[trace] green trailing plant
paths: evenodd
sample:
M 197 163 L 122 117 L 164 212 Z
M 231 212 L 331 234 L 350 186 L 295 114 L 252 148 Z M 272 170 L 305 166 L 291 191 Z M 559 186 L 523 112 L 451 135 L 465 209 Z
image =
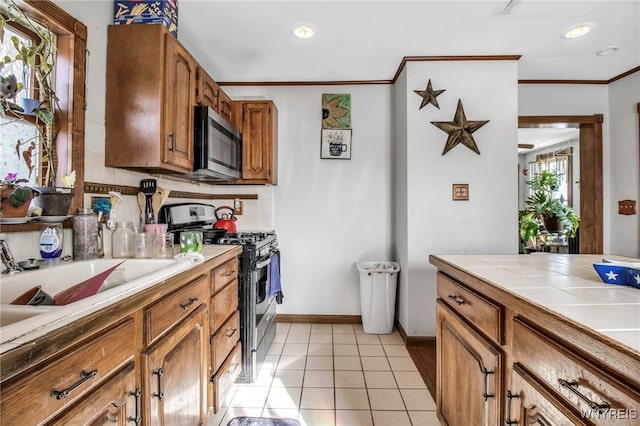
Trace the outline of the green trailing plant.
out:
M 55 186 L 56 180 L 55 153 L 56 149 L 55 144 L 57 133 L 56 118 L 55 114 L 58 106 L 58 99 L 53 86 L 53 74 L 55 69 L 56 49 L 56 35 L 46 27 L 35 22 L 22 11 L 13 1 L 9 1 L 0 11 L 0 39 L 4 42 L 6 25 L 11 22 L 17 23 L 35 33 L 39 41 L 32 44 L 25 44 L 17 36 L 12 36 L 10 40 L 16 52 L 13 57 L 7 56 L 0 58 L 0 115 L 14 118 L 18 120 L 27 120 L 28 115 L 34 116 L 39 139 L 43 150 L 41 160 L 46 166 L 42 181 L 44 186 Z M 35 84 L 33 93 L 38 97 L 39 105 L 28 114 L 12 101 L 20 91 L 28 89 L 10 72 L 6 72 L 5 66 L 15 63 L 21 63 L 23 75 L 28 77 L 32 72 Z M 27 146 L 22 152 L 22 157 L 30 171 L 36 170 L 41 165 L 33 164 L 31 156 L 33 150 L 28 148 L 35 145 L 32 141 L 20 141 L 16 142 L 16 150 L 20 156 L 21 146 Z M 31 80 L 27 77 L 25 81 Z
M 567 237 L 574 237 L 579 226 L 579 219 L 572 208 L 563 200 L 557 195 L 559 183 L 557 174 L 544 170 L 527 182 L 531 186 L 532 194 L 525 201 L 527 206 L 525 210 L 520 213 L 520 233 L 524 240 L 529 240 L 523 236 L 531 238 L 537 237 L 538 233 L 538 227 L 534 228 L 532 222 L 538 224 L 543 223 L 549 232 L 553 231 L 552 227 L 548 224 L 553 220 L 557 220 Z

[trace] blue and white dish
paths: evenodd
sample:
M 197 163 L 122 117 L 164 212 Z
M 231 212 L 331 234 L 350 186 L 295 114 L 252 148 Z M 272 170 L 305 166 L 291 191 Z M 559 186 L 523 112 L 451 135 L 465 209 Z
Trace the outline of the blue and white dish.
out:
M 608 284 L 623 285 L 629 285 L 630 277 L 630 268 L 626 266 L 618 265 L 614 263 L 594 263 L 593 265 L 596 271 L 604 283 Z

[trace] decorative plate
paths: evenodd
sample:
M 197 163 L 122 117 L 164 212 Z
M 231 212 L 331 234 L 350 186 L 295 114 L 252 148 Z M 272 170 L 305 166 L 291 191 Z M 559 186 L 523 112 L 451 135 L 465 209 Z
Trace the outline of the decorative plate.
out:
M 51 223 L 62 222 L 67 219 L 72 217 L 74 215 L 65 215 L 63 216 L 40 216 L 38 217 L 39 221 L 40 221 L 44 223 Z
M 0 224 L 22 224 L 27 223 L 35 218 L 32 217 L 10 217 L 4 218 L 6 217 L 0 217 Z

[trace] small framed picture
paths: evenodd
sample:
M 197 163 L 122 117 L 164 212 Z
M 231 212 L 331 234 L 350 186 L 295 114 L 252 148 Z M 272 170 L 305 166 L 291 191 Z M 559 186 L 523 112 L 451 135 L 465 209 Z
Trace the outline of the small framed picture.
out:
M 351 129 L 322 128 L 321 137 L 321 159 L 342 159 L 351 160 Z
M 455 201 L 468 201 L 469 199 L 469 185 L 467 184 L 453 184 L 452 189 L 452 199 Z

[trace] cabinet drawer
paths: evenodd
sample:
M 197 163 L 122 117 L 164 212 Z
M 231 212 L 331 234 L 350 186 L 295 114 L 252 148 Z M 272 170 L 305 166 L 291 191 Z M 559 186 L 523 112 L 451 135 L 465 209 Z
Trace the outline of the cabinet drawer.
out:
M 238 309 L 238 281 L 234 279 L 234 281 L 213 297 L 212 305 L 213 307 L 213 312 L 210 316 L 210 329 L 213 331 L 217 330 L 229 317 L 232 313 Z
M 88 340 L 69 350 L 62 356 L 33 369 L 28 373 L 7 384 L 3 384 L 0 394 L 0 424 L 10 424 L 36 425 L 50 418 L 63 408 L 76 401 L 82 396 L 99 385 L 114 371 L 134 359 L 135 343 L 135 320 L 127 319 L 115 327 Z
M 145 342 L 147 345 L 163 334 L 179 322 L 194 310 L 198 306 L 209 299 L 209 292 L 207 279 L 203 276 L 188 284 L 149 307 L 145 309 Z
M 238 261 L 236 257 L 212 271 L 212 286 L 211 293 L 214 294 L 218 292 L 233 280 L 238 278 Z
M 553 340 L 516 318 L 513 329 L 513 361 L 522 365 L 542 382 L 553 390 L 565 404 L 575 408 L 579 412 L 591 413 L 587 419 L 596 424 L 611 424 L 612 418 L 606 412 L 627 413 L 627 418 L 616 417 L 615 425 L 637 424 L 637 418 L 630 418 L 632 413 L 638 414 L 640 403 L 640 393 L 609 375 L 596 366 L 582 358 L 564 344 Z M 589 401 L 602 406 L 603 412 L 599 415 L 589 406 Z
M 222 366 L 218 371 L 218 373 L 213 376 L 211 380 L 213 384 L 213 402 L 214 412 L 218 413 L 221 405 L 225 398 L 241 371 L 242 353 L 241 344 L 238 343 Z
M 106 419 L 110 419 L 112 423 L 124 425 L 129 421 L 141 415 L 140 410 L 140 389 L 136 387 L 136 373 L 134 364 L 130 363 L 125 368 L 89 394 L 81 402 L 65 412 L 63 416 L 56 418 L 55 425 L 66 426 L 76 426 L 104 424 Z
M 237 310 L 220 328 L 213 336 L 211 344 L 212 356 L 212 362 L 213 372 L 216 372 L 222 364 L 239 339 L 240 328 L 239 319 L 239 313 Z
M 500 344 L 504 344 L 503 321 L 504 316 L 502 308 L 479 295 L 453 281 L 440 273 L 438 273 L 437 280 L 437 295 L 441 299 L 457 313 L 461 315 L 487 336 Z

